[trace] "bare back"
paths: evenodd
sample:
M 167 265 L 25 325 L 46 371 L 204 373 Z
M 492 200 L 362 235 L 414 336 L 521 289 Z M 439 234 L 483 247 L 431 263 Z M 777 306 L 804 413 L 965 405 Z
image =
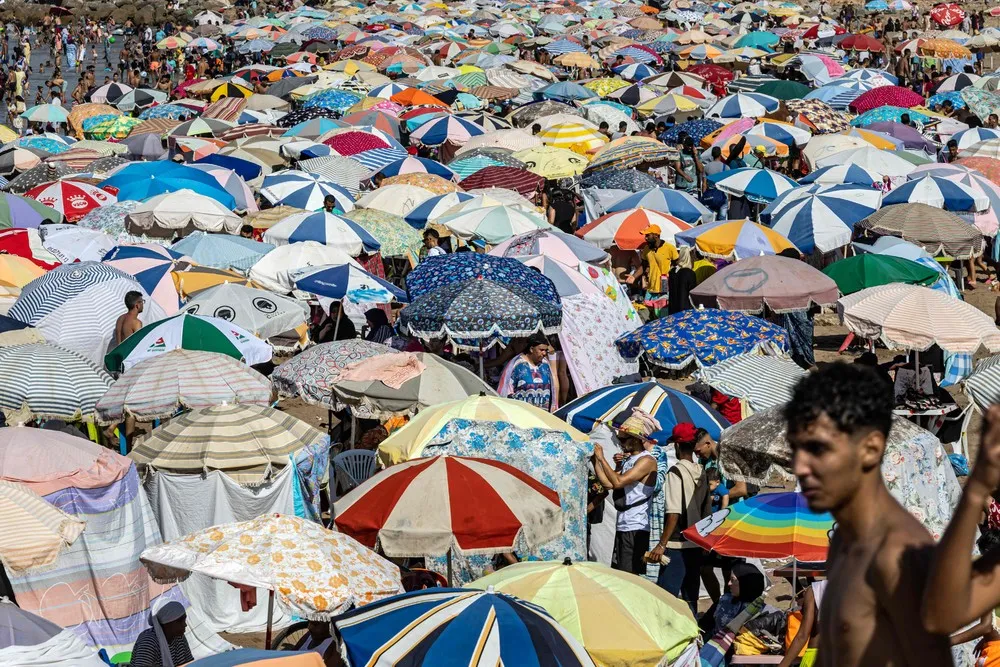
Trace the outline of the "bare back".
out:
M 819 667 L 936 667 L 953 665 L 947 636 L 930 634 L 921 628 L 920 603 L 928 571 L 933 540 L 925 528 L 891 497 L 879 510 L 881 520 L 878 533 L 856 543 L 848 543 L 837 534 L 833 538 L 827 563 L 828 584 L 823 598 L 819 616 L 820 630 L 823 642 L 818 658 Z
M 115 346 L 120 345 L 126 339 L 141 328 L 142 324 L 137 315 L 129 311 L 119 317 L 116 322 L 114 340 Z

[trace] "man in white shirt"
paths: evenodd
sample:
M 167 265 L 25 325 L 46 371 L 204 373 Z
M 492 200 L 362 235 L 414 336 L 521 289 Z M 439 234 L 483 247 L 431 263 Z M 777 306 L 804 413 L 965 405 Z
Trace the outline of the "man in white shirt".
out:
M 444 249 L 439 246 L 440 234 L 434 229 L 426 229 L 423 233 L 423 242 L 424 248 L 420 254 L 425 258 L 446 255 Z

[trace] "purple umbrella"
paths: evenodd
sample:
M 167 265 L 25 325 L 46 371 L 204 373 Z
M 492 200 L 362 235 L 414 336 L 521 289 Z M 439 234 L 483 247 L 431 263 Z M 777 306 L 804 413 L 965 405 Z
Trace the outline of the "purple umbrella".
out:
M 761 313 L 767 308 L 776 313 L 781 313 L 809 309 L 812 305 L 823 306 L 836 304 L 839 294 L 837 284 L 822 272 L 799 260 L 773 255 L 762 255 L 740 260 L 721 269 L 690 292 L 690 300 L 695 306 L 740 311 L 746 313 Z
M 62 222 L 62 214 L 54 209 L 31 199 L 10 193 L 2 192 L 0 196 L 0 229 L 16 227 L 21 228 L 38 228 L 45 221 L 56 223 Z
M 896 139 L 903 142 L 904 148 L 911 150 L 921 150 L 930 155 L 934 155 L 937 149 L 933 143 L 914 128 L 898 122 L 890 122 L 878 122 L 868 125 L 866 129 L 887 134 Z

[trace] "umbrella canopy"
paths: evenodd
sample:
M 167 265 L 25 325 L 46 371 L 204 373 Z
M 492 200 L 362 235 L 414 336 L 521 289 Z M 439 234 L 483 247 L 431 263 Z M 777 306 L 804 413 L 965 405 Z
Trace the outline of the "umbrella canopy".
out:
M 43 202 L 27 197 L 23 197 L 9 193 L 0 193 L 0 227 L 36 228 L 44 222 L 50 222 L 57 223 L 61 221 L 62 217 L 59 211 Z
M 262 482 L 269 476 L 272 467 L 282 468 L 289 464 L 289 457 L 305 447 L 326 443 L 329 436 L 293 416 L 272 408 L 244 405 L 222 405 L 185 412 L 158 427 L 137 443 L 129 457 L 138 464 L 159 470 L 184 474 L 204 474 L 211 470 L 220 470 L 240 484 L 254 484 Z
M 427 122 L 422 125 L 410 135 L 411 140 L 430 146 L 437 146 L 448 142 L 459 144 L 471 138 L 485 133 L 484 128 L 470 120 L 447 114 Z
M 920 203 L 948 211 L 983 211 L 990 207 L 990 200 L 984 193 L 976 191 L 960 183 L 942 177 L 926 175 L 900 185 L 884 196 L 882 203 L 886 206 L 894 204 Z
M 22 484 L 0 480 L 0 556 L 5 568 L 19 574 L 38 567 L 50 566 L 55 563 L 63 549 L 73 544 L 85 528 L 85 522 L 59 509 Z M 23 645 L 25 625 L 19 623 L 17 642 L 6 641 L 6 637 L 0 637 L 0 650 L 13 643 Z M 49 623 L 39 618 L 40 623 Z M 56 634 L 62 630 L 56 627 Z
M 461 366 L 441 359 L 434 354 L 418 353 L 413 356 L 423 368 L 417 376 L 408 380 L 398 387 L 390 386 L 379 380 L 339 380 L 333 386 L 335 394 L 345 405 L 362 408 L 363 413 L 381 417 L 403 414 L 412 414 L 441 403 L 463 399 L 475 395 L 497 395 L 486 383 L 473 373 Z M 385 354 L 364 361 L 366 369 L 380 364 Z M 391 363 L 405 363 L 403 357 L 392 354 Z
M 185 189 L 166 193 L 151 198 L 138 205 L 126 216 L 125 223 L 126 229 L 131 233 L 170 238 L 177 236 L 183 236 L 197 230 L 212 232 L 224 231 L 231 234 L 236 234 L 242 225 L 242 219 L 217 200 L 190 190 Z M 233 201 L 232 197 L 225 193 L 229 200 Z
M 332 410 L 340 410 L 343 406 L 338 403 L 333 391 L 334 383 L 338 381 L 344 369 L 353 364 L 376 356 L 395 352 L 390 346 L 359 339 L 355 339 L 314 345 L 280 365 L 272 374 L 272 382 L 279 395 L 302 398 L 307 403 L 321 405 Z
M 619 338 L 615 343 L 622 356 L 628 360 L 643 356 L 652 364 L 671 369 L 683 369 L 693 362 L 700 366 L 709 366 L 739 354 L 762 353 L 780 355 L 788 349 L 787 333 L 784 329 L 765 320 L 738 312 L 712 309 L 688 310 L 653 321 Z
M 556 230 L 538 230 L 516 236 L 492 248 L 488 254 L 500 257 L 515 257 L 543 255 L 577 269 L 581 264 L 601 264 L 609 258 L 607 253 L 572 235 Z
M 615 246 L 622 250 L 636 250 L 645 242 L 644 230 L 654 226 L 659 228 L 661 238 L 668 243 L 675 244 L 675 234 L 692 229 L 691 225 L 676 217 L 653 210 L 639 207 L 611 212 L 594 220 L 578 230 L 575 234 L 600 248 L 605 249 Z
M 309 316 L 309 309 L 305 303 L 266 291 L 234 283 L 223 283 L 202 291 L 182 306 L 182 312 L 191 315 L 196 314 L 230 322 L 238 330 L 245 330 L 262 339 L 266 339 L 304 326 Z
M 829 546 L 829 534 L 835 521 L 830 513 L 815 513 L 810 510 L 803 495 L 794 492 L 759 495 L 740 501 L 726 510 L 716 512 L 683 531 L 685 537 L 704 549 L 728 556 L 764 558 L 779 558 L 794 557 L 801 561 L 825 561 Z
M 416 299 L 437 289 L 458 282 L 479 279 L 486 279 L 501 284 L 515 285 L 527 290 L 543 300 L 559 303 L 559 298 L 550 280 L 513 259 L 475 253 L 456 253 L 448 255 L 428 258 L 407 275 L 407 289 L 411 299 Z
M 437 456 L 398 464 L 363 483 L 337 503 L 335 523 L 338 529 L 372 548 L 378 547 L 391 558 L 417 554 L 443 556 L 453 551 L 465 554 L 491 554 L 536 547 L 563 533 L 563 518 L 557 493 L 510 465 L 489 459 L 448 456 Z M 439 499 L 431 504 L 430 497 Z
M 339 215 L 322 211 L 300 213 L 287 217 L 268 229 L 264 235 L 264 242 L 279 246 L 308 241 L 314 241 L 337 249 L 353 257 L 366 253 L 373 253 L 379 251 L 380 243 L 362 227 L 353 221 Z
M 105 356 L 105 366 L 114 372 L 126 371 L 141 362 L 177 349 L 198 350 L 226 355 L 252 365 L 270 362 L 272 355 L 271 346 L 247 331 L 224 319 L 190 314 L 186 312 L 142 327 Z
M 744 168 L 738 168 L 709 176 L 708 180 L 718 189 L 733 196 L 744 196 L 754 202 L 770 202 L 783 193 L 793 188 L 797 187 L 797 183 L 788 177 L 768 169 Z
M 854 293 L 866 288 L 895 283 L 902 283 L 929 286 L 939 279 L 940 275 L 937 271 L 917 262 L 899 257 L 869 253 L 865 253 L 836 262 L 825 268 L 822 272 L 832 278 L 841 292 L 846 295 Z
M 78 221 L 94 209 L 118 201 L 115 196 L 103 189 L 81 181 L 65 180 L 40 185 L 27 191 L 25 196 L 53 209 L 62 214 L 70 222 Z
M 112 384 L 111 377 L 86 358 L 72 351 L 50 343 L 34 343 L 0 348 L 0 363 L 4 369 L 4 382 L 0 392 L 0 408 L 11 411 L 23 411 L 27 418 L 74 420 L 93 417 L 96 404 Z
M 296 272 L 294 276 L 296 289 L 331 299 L 340 300 L 347 300 L 354 303 L 389 303 L 396 300 L 406 302 L 406 293 L 391 283 L 372 274 L 355 265 L 346 264 L 313 266 Z
M 166 161 L 136 162 L 128 164 L 100 183 L 100 187 L 112 186 L 118 190 L 118 199 L 142 201 L 157 195 L 184 190 L 190 190 L 200 195 L 210 197 L 231 210 L 235 207 L 235 200 L 211 175 L 193 167 Z
M 245 404 L 266 407 L 270 404 L 271 394 L 270 385 L 265 377 L 239 361 L 227 355 L 210 352 L 176 349 L 140 362 L 120 376 L 111 389 L 106 392 L 97 405 L 98 416 L 102 423 L 119 423 L 129 414 L 139 421 L 150 421 L 172 417 L 180 409 L 195 409 L 227 404 Z
M 699 369 L 698 378 L 703 382 L 727 395 L 736 397 L 746 402 L 752 410 L 757 411 L 785 404 L 791 400 L 793 391 L 796 385 L 807 373 L 794 361 L 772 357 L 748 355 L 732 357 L 710 367 Z
M 779 99 L 758 93 L 745 93 L 741 92 L 722 98 L 704 114 L 708 118 L 734 119 L 743 118 L 759 118 L 776 111 L 781 103 Z
M 594 661 L 571 634 L 539 607 L 497 592 L 434 588 L 409 593 L 390 600 L 381 601 L 339 617 L 336 626 L 351 665 L 376 664 L 378 657 L 441 664 L 449 663 L 531 665 L 554 664 L 567 667 L 594 667 Z
M 993 351 L 1000 351 L 1000 332 L 991 318 L 970 304 L 953 298 L 941 292 L 919 286 L 894 283 L 865 289 L 839 299 L 838 310 L 842 323 L 852 332 L 864 338 L 878 338 L 890 347 L 923 351 L 935 344 L 950 352 L 976 352 L 981 346 Z
M 830 252 L 849 243 L 852 237 L 855 224 L 878 210 L 883 199 L 880 191 L 873 188 L 869 186 L 835 185 L 829 186 L 817 185 L 792 189 L 776 199 L 761 212 L 760 217 L 775 231 L 786 237 L 803 253 L 810 254 L 816 249 L 822 252 Z
M 174 251 L 157 244 L 121 245 L 112 248 L 104 257 L 105 263 L 133 276 L 156 303 L 160 305 L 165 313 L 172 315 L 176 313 L 181 301 L 170 273 L 175 270 L 185 268 L 190 265 L 190 259 Z
M 766 309 L 776 313 L 781 313 L 807 310 L 813 306 L 833 306 L 839 296 L 836 282 L 806 263 L 795 259 L 772 255 L 761 255 L 740 260 L 719 270 L 691 291 L 691 301 L 694 305 L 753 314 L 763 313 Z
M 984 251 L 984 240 L 980 231 L 952 213 L 921 203 L 901 204 L 885 207 L 858 223 L 857 226 L 878 235 L 896 236 L 922 247 L 934 256 L 941 253 L 960 259 L 978 256 Z
M 764 254 L 775 255 L 786 249 L 795 249 L 794 245 L 785 237 L 767 227 L 745 220 L 719 221 L 698 226 L 687 231 L 678 233 L 675 237 L 677 244 L 696 247 L 701 254 L 709 257 L 732 260 L 752 257 Z
M 618 429 L 637 407 L 653 416 L 660 423 L 661 429 L 648 436 L 663 446 L 667 444 L 674 426 L 685 421 L 704 429 L 714 438 L 721 437 L 721 433 L 730 423 L 707 404 L 694 397 L 656 382 L 651 381 L 637 383 L 613 385 L 596 390 L 574 400 L 559 409 L 555 414 L 577 429 L 590 434 L 602 424 Z
M 293 170 L 289 170 L 268 175 L 264 178 L 260 192 L 273 206 L 282 204 L 312 211 L 318 211 L 324 207 L 324 202 L 327 197 L 333 197 L 340 212 L 348 212 L 354 209 L 354 199 L 347 189 L 318 174 Z
M 273 245 L 229 234 L 213 234 L 197 230 L 170 246 L 173 251 L 189 257 L 198 265 L 221 269 L 233 269 L 245 272 L 262 257 L 275 248 Z
M 518 563 L 472 582 L 466 587 L 484 590 L 495 590 L 539 605 L 582 644 L 598 664 L 658 665 L 661 660 L 674 661 L 699 634 L 697 624 L 686 605 L 647 579 L 612 569 L 600 563 L 586 562 L 573 563 L 568 559 L 562 562 L 552 561 Z
M 435 224 L 443 226 L 458 237 L 464 240 L 479 238 L 490 244 L 497 244 L 507 240 L 514 236 L 542 229 L 551 229 L 549 223 L 540 215 L 532 211 L 516 206 L 499 205 L 468 210 L 441 217 L 435 220 Z
M 144 550 L 140 559 L 154 580 L 175 581 L 196 573 L 230 582 L 273 591 L 275 603 L 285 612 L 313 620 L 327 620 L 349 608 L 396 595 L 402 589 L 398 567 L 364 547 L 347 535 L 331 531 L 307 519 L 274 514 L 247 521 L 214 526 Z

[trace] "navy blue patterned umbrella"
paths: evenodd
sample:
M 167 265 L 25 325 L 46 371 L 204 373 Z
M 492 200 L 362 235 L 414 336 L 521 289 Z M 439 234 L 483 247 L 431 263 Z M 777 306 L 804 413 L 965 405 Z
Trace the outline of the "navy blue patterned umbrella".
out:
M 457 347 L 471 349 L 490 347 L 502 338 L 523 337 L 539 332 L 549 335 L 558 333 L 561 324 L 562 310 L 558 301 L 545 299 L 518 284 L 502 283 L 486 278 L 471 278 L 439 287 L 423 294 L 400 312 L 399 327 L 402 332 L 423 339 L 446 337 Z
M 551 280 L 515 259 L 468 252 L 428 258 L 422 262 L 406 276 L 406 286 L 411 300 L 415 300 L 431 291 L 454 283 L 482 277 L 498 284 L 517 285 L 544 301 L 550 302 L 560 307 L 561 303 L 555 287 Z
M 665 186 L 662 182 L 645 173 L 640 172 L 634 169 L 627 169 L 613 172 L 592 172 L 583 176 L 581 180 L 582 187 L 593 187 L 607 189 L 619 189 L 634 192 Z
M 698 119 L 684 122 L 676 125 L 665 132 L 661 138 L 668 143 L 673 143 L 677 141 L 680 133 L 685 132 L 694 140 L 696 144 L 704 137 L 723 126 L 721 122 L 709 119 Z

